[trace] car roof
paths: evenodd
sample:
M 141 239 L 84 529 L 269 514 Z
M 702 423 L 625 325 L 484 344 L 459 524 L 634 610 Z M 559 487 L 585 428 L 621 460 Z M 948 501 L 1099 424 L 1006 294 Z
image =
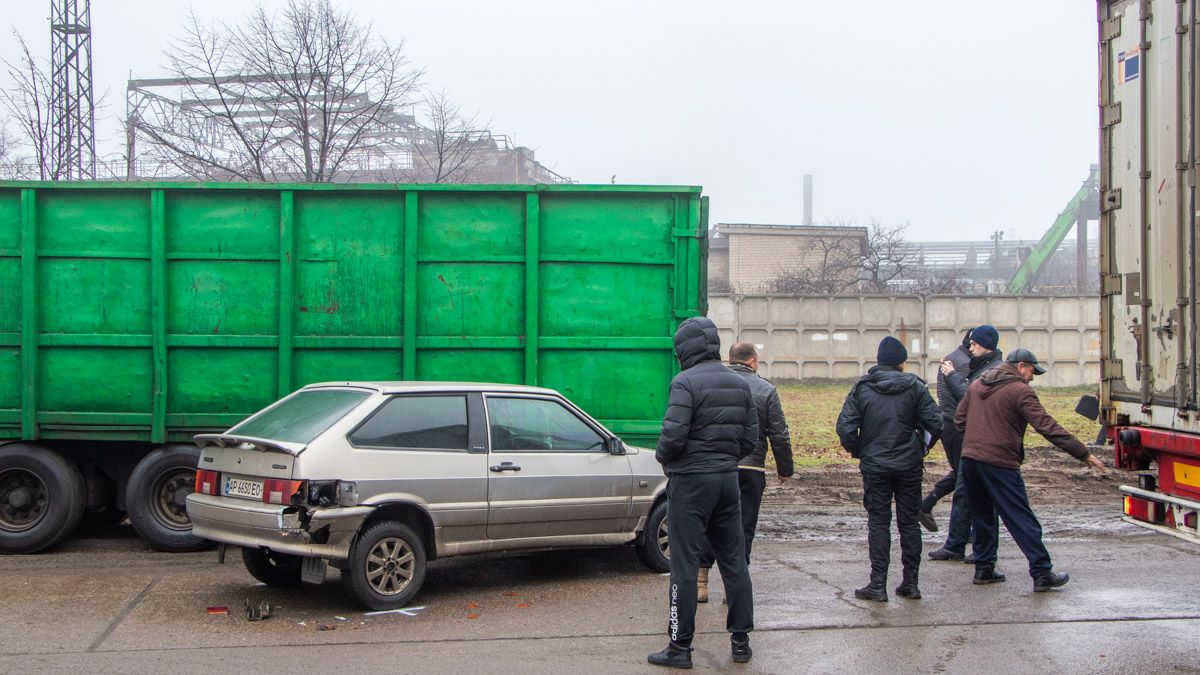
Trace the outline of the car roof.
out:
M 560 395 L 557 391 L 547 388 L 521 385 L 493 383 L 435 381 L 335 381 L 309 384 L 304 389 L 312 389 L 336 387 L 348 387 L 368 389 L 384 394 L 403 393 L 425 393 L 455 391 L 472 391 L 552 395 Z

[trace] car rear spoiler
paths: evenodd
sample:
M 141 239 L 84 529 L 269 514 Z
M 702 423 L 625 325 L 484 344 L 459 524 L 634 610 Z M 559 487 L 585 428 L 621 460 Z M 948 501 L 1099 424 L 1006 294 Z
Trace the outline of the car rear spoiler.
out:
M 267 439 L 240 435 L 220 434 L 200 434 L 193 437 L 194 442 L 199 446 L 214 445 L 224 448 L 246 444 L 251 445 L 261 451 L 268 451 L 283 452 L 295 456 L 307 448 L 306 444 L 289 443 Z

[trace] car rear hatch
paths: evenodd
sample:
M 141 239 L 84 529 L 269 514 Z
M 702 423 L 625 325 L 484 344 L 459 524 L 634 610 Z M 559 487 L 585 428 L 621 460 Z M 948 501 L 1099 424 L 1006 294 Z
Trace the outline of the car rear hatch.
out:
M 292 496 L 303 488 L 303 480 L 292 480 L 296 455 L 303 451 L 305 445 L 229 434 L 206 434 L 195 437 L 196 442 L 202 446 L 201 455 L 198 465 L 196 491 L 205 494 L 258 501 L 270 504 L 289 505 Z

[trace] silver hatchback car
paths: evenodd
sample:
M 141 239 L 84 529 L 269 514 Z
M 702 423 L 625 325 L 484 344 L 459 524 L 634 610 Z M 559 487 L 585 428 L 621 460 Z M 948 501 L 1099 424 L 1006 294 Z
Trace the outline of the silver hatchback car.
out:
M 428 561 L 441 557 L 496 551 L 633 544 L 643 563 L 657 572 L 669 569 L 665 495 L 666 479 L 652 451 L 627 445 L 554 390 L 514 385 L 417 382 L 345 382 L 308 385 L 223 433 L 195 437 L 201 449 L 195 491 L 186 501 L 196 536 L 241 547 L 244 564 L 252 576 L 268 585 L 289 586 L 323 581 L 328 564 L 340 569 L 343 587 L 364 606 L 377 610 L 403 608 L 421 588 Z

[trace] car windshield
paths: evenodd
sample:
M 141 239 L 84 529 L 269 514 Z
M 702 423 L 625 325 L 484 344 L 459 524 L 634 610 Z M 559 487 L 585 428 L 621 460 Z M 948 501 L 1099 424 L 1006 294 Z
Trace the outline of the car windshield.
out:
M 344 390 L 312 390 L 300 392 L 276 405 L 229 430 L 229 434 L 305 444 L 310 442 L 369 396 L 369 392 Z

